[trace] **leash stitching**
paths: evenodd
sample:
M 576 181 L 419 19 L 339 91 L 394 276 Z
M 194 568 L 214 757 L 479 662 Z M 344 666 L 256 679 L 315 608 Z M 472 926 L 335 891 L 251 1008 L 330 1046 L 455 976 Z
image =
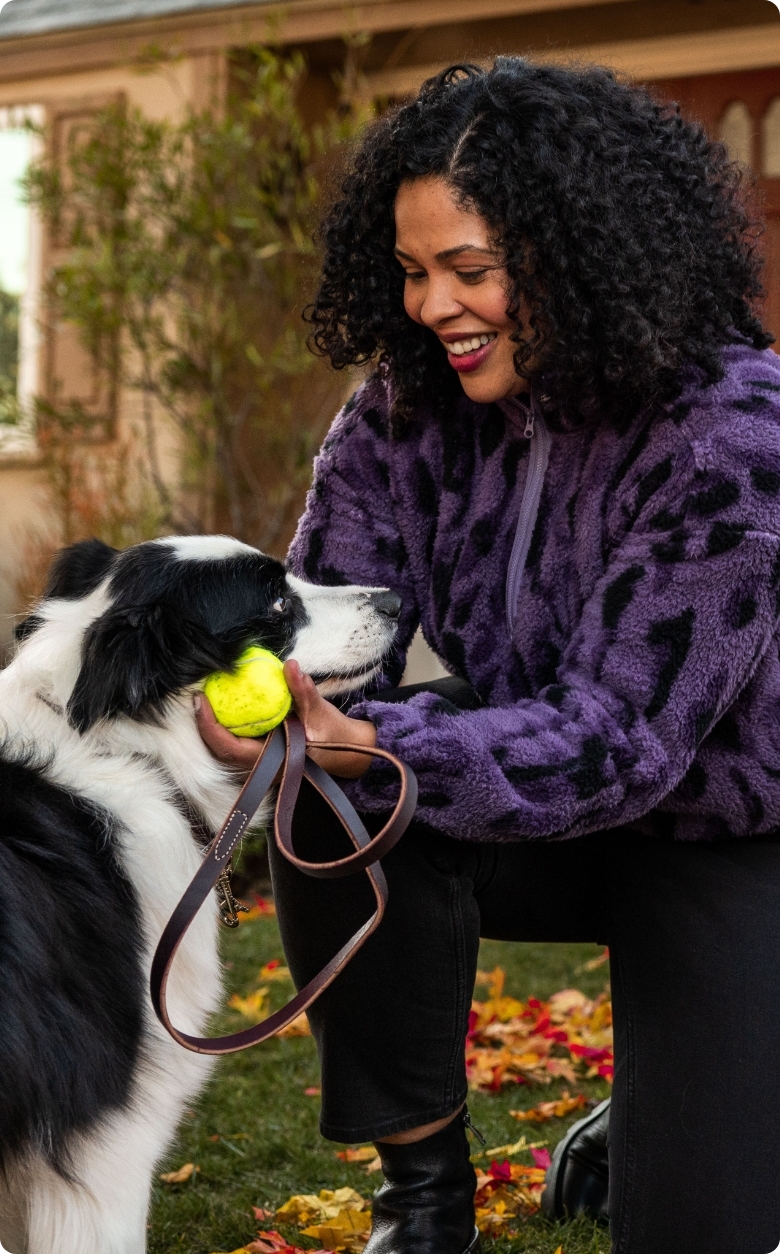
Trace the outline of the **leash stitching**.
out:
M 231 814 L 222 835 L 217 843 L 215 847 L 214 854 L 215 860 L 220 860 L 231 853 L 241 835 L 249 820 L 249 815 L 237 809 L 235 809 Z M 234 834 L 228 850 L 224 853 L 220 852 L 220 848 L 223 840 L 227 835 L 231 824 L 237 815 L 241 815 L 242 821 Z

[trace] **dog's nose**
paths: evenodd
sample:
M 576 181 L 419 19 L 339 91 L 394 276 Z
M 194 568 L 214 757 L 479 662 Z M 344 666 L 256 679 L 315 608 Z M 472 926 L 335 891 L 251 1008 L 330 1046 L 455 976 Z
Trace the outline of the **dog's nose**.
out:
M 392 591 L 384 591 L 370 594 L 369 600 L 373 608 L 379 613 L 385 615 L 389 618 L 395 620 L 399 617 L 402 604 L 402 599 L 398 594 Z

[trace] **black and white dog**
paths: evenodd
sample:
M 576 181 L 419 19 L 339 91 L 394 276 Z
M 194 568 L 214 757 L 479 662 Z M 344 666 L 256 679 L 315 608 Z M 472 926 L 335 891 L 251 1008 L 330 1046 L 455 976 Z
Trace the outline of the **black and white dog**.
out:
M 175 1045 L 153 1016 L 147 989 L 151 954 L 172 910 L 198 866 L 202 851 L 191 820 L 217 831 L 238 795 L 237 778 L 211 756 L 196 731 L 192 695 L 211 671 L 230 669 L 246 646 L 255 642 L 299 663 L 329 696 L 366 684 L 393 642 L 400 602 L 393 592 L 357 587 L 313 587 L 287 574 L 280 563 L 235 540 L 218 536 L 195 536 L 144 543 L 120 553 L 94 540 L 64 550 L 55 563 L 45 598 L 19 630 L 20 648 L 0 677 L 0 1242 L 16 1254 L 144 1254 L 151 1179 L 184 1111 L 207 1077 L 211 1061 Z M 203 907 L 180 950 L 168 987 L 172 1018 L 187 1032 L 201 1034 L 221 1000 L 216 910 Z

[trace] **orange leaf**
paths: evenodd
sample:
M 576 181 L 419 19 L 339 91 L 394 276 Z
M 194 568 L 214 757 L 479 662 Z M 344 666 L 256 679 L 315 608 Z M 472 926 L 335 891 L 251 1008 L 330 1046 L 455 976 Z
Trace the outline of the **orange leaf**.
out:
M 525 1111 L 515 1110 L 510 1111 L 511 1116 L 519 1121 L 545 1122 L 553 1118 L 563 1118 L 573 1111 L 584 1107 L 586 1103 L 585 1095 L 579 1094 L 573 1098 L 565 1091 L 560 1100 L 539 1103 L 537 1106 Z
M 170 1184 L 178 1184 L 186 1182 L 196 1173 L 200 1172 L 200 1167 L 191 1163 L 187 1163 L 177 1170 L 172 1172 L 160 1174 L 159 1178 L 163 1183 Z
M 350 1147 L 343 1151 L 336 1152 L 335 1156 L 339 1159 L 346 1162 L 363 1162 L 373 1160 L 376 1156 L 377 1150 L 372 1144 L 354 1149 Z

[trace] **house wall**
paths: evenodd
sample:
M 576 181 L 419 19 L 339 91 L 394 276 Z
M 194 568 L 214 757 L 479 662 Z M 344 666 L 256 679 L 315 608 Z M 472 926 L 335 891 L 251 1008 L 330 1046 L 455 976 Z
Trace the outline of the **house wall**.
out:
M 50 122 L 72 110 L 99 108 L 108 100 L 122 97 L 154 119 L 175 118 L 183 114 L 188 105 L 203 106 L 219 88 L 224 58 L 210 53 L 182 59 L 144 73 L 124 65 L 64 74 L 43 75 L 9 83 L 0 81 L 0 107 L 43 105 Z M 51 517 L 45 471 L 34 451 L 4 451 L 0 445 L 0 651 L 9 643 L 18 604 L 24 564 L 29 554 L 29 541 L 34 535 L 51 531 Z M 87 385 L 87 361 L 74 338 L 64 331 L 59 354 L 67 374 L 82 375 Z M 119 397 L 117 433 L 138 420 L 137 397 Z M 48 367 L 46 340 L 42 339 L 38 356 L 38 391 L 43 389 Z M 163 437 L 165 454 L 170 466 L 176 453 L 171 440 Z M 52 257 L 51 248 L 44 249 L 43 270 Z

